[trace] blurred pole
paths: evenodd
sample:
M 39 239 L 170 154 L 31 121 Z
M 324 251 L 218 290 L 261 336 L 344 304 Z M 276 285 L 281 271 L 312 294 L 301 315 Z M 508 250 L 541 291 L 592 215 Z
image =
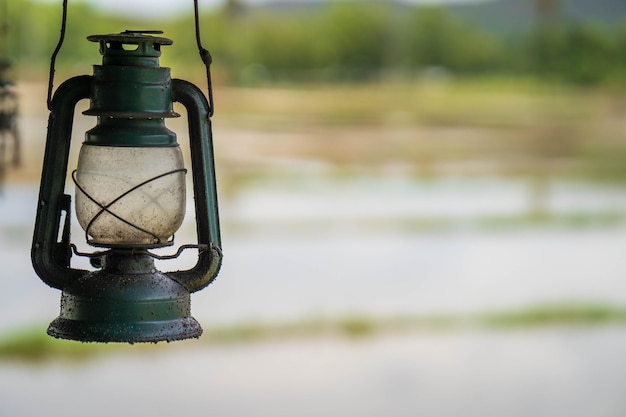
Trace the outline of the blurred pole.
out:
M 554 135 L 553 129 L 548 129 L 548 132 L 543 132 L 531 141 L 530 147 L 531 155 L 530 202 L 529 213 L 532 218 L 539 220 L 549 215 L 549 205 L 552 150 L 560 145 L 552 142 L 560 140 L 560 136 Z M 546 70 L 545 65 L 549 65 L 550 59 L 550 34 L 555 28 L 560 8 L 559 0 L 533 0 L 535 16 L 534 68 L 540 76 L 544 75 Z
M 8 19 L 8 0 L 2 0 L 2 21 L 0 24 L 0 50 L 1 58 L 8 58 L 7 54 L 8 48 L 8 30 L 9 26 Z
M 4 182 L 8 163 L 15 167 L 20 166 L 20 139 L 17 124 L 17 120 L 18 98 L 13 89 L 13 80 L 11 74 L 12 65 L 9 55 L 9 19 L 8 0 L 1 0 L 2 19 L 0 23 L 0 182 Z
M 559 0 L 533 0 L 536 17 L 540 25 L 547 23 L 553 20 L 558 14 L 560 3 L 559 5 Z
M 240 0 L 227 0 L 224 5 L 224 10 L 226 14 L 229 19 L 233 19 L 239 17 L 244 11 L 244 7 Z

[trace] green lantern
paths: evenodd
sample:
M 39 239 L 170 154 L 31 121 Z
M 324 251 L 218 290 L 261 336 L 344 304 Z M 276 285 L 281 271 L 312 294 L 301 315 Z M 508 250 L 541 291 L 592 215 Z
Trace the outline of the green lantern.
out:
M 211 109 L 203 93 L 191 83 L 170 77 L 169 68 L 159 67 L 160 47 L 172 44 L 172 40 L 143 32 L 128 31 L 118 34 L 90 36 L 89 41 L 99 42 L 103 65 L 95 65 L 93 76 L 78 76 L 65 81 L 52 97 L 47 139 L 32 250 L 34 270 L 45 283 L 62 291 L 60 316 L 49 326 L 48 334 L 57 338 L 99 342 L 147 342 L 168 341 L 199 337 L 203 329 L 190 314 L 190 294 L 207 286 L 217 275 L 222 258 L 210 119 Z M 165 119 L 179 116 L 173 110 L 173 102 L 180 102 L 187 109 L 198 243 L 180 248 L 177 253 L 191 245 L 199 250 L 195 267 L 184 271 L 158 272 L 153 260 L 160 257 L 148 250 L 173 245 L 173 235 L 182 223 L 185 212 L 185 168 L 176 135 L 165 126 Z M 72 198 L 64 192 L 74 111 L 77 103 L 83 99 L 90 99 L 90 107 L 84 114 L 98 117 L 96 126 L 85 134 L 76 169 L 71 173 L 76 186 L 75 201 L 76 216 L 85 233 L 87 243 L 102 249 L 90 254 L 80 254 L 70 240 Z M 89 256 L 97 270 L 90 271 L 72 268 L 69 263 L 73 255 Z

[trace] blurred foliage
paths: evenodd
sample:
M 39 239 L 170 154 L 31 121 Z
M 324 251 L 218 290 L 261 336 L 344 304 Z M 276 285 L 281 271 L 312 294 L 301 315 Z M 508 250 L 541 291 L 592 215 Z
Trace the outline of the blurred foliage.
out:
M 608 307 L 604 305 L 555 305 L 539 306 L 514 312 L 496 313 L 487 314 L 481 318 L 481 322 L 488 327 L 501 328 L 529 327 L 557 325 L 592 325 L 613 323 L 618 324 L 622 324 L 626 322 L 626 311 L 623 309 Z
M 528 43 L 530 70 L 535 74 L 579 84 L 591 84 L 603 81 L 615 76 L 623 77 L 626 66 L 620 56 L 624 55 L 626 44 L 626 31 L 620 27 L 616 29 L 613 33 L 604 27 L 593 23 L 568 27 L 550 26 L 540 28 L 530 36 Z
M 84 344 L 68 341 L 55 339 L 47 335 L 44 328 L 33 327 L 20 330 L 3 339 L 0 343 L 0 357 L 7 359 L 18 359 L 28 362 L 39 362 L 54 358 L 58 359 L 63 358 L 74 360 L 85 360 L 93 357 L 98 354 L 103 352 L 106 345 Z
M 463 329 L 484 329 L 496 331 L 524 328 L 528 329 L 545 327 L 622 325 L 626 324 L 626 308 L 619 306 L 584 304 L 558 304 L 533 306 L 515 311 L 494 312 L 487 314 L 461 316 L 447 315 L 384 317 L 355 316 L 333 319 L 317 319 L 286 323 L 246 323 L 224 327 L 207 328 L 200 341 L 192 340 L 167 344 L 169 350 L 181 347 L 199 347 L 287 340 L 309 340 L 313 338 L 338 337 L 357 341 L 386 334 L 413 332 L 430 332 L 453 331 Z M 10 334 L 4 334 L 0 341 L 0 361 L 15 360 L 32 363 L 39 363 L 51 360 L 82 361 L 109 354 L 141 354 L 163 352 L 165 344 L 143 343 L 133 345 L 116 343 L 112 344 L 84 343 L 57 339 L 47 336 L 43 328 L 33 327 Z
M 247 85 L 276 81 L 346 81 L 375 80 L 391 76 L 409 78 L 425 74 L 465 76 L 526 74 L 562 82 L 586 85 L 606 82 L 621 83 L 626 82 L 626 20 L 615 28 L 591 22 L 572 24 L 539 21 L 525 33 L 503 35 L 487 31 L 463 20 L 441 7 L 399 8 L 391 2 L 330 2 L 315 8 L 277 12 L 261 8 L 247 8 L 231 0 L 222 8 L 202 15 L 203 41 L 214 56 L 216 76 L 222 82 Z M 113 33 L 128 29 L 161 29 L 176 42 L 164 56 L 164 64 L 177 68 L 177 76 L 192 77 L 201 75 L 203 69 L 197 53 L 191 15 L 182 15 L 152 22 L 135 17 L 106 15 L 84 2 L 72 2 L 69 7 L 67 35 L 58 63 L 59 70 L 68 73 L 85 72 L 84 68 L 99 61 L 97 48 L 84 40 L 88 34 Z M 58 39 L 61 14 L 61 4 L 41 3 L 31 0 L 19 0 L 11 3 L 9 8 L 10 38 L 8 56 L 19 65 L 19 76 L 44 78 L 51 54 Z

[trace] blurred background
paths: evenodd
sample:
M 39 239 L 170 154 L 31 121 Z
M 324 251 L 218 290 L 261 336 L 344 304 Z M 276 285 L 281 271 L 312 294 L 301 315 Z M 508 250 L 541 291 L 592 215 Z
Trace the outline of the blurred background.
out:
M 201 1 L 202 43 L 212 52 L 216 110 L 213 125 L 225 262 L 215 283 L 192 297 L 192 312 L 206 331 L 198 341 L 151 345 L 98 345 L 54 340 L 44 334 L 47 324 L 58 315 L 60 292 L 46 287 L 31 269 L 30 249 L 46 135 L 46 97 L 50 56 L 59 38 L 62 1 L 2 0 L 0 47 L 3 114 L 15 114 L 11 123 L 0 120 L 0 281 L 0 416 L 156 415 L 285 416 L 625 416 L 626 361 L 621 358 L 626 347 L 626 97 L 626 0 L 429 0 L 325 0 Z M 194 38 L 192 1 L 82 1 L 69 1 L 67 35 L 57 61 L 55 87 L 69 77 L 91 73 L 91 65 L 101 63 L 97 46 L 85 36 L 134 29 L 161 29 L 175 44 L 163 48 L 162 65 L 206 90 L 206 81 Z M 86 132 L 96 121 L 80 114 L 89 103 L 80 103 L 75 122 L 70 167 Z M 194 240 L 193 209 L 177 235 L 177 241 Z M 183 117 L 169 124 L 185 148 L 189 138 Z M 161 270 L 178 270 L 186 259 L 163 263 Z M 85 234 L 77 226 L 72 239 L 79 243 Z

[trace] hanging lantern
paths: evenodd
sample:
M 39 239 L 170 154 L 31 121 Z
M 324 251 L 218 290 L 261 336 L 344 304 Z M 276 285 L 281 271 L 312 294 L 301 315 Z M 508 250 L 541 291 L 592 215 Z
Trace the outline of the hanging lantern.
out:
M 203 329 L 190 314 L 190 294 L 207 286 L 217 275 L 222 260 L 210 120 L 211 108 L 203 93 L 191 83 L 171 78 L 169 68 L 159 67 L 160 47 L 172 44 L 172 40 L 154 35 L 160 33 L 127 31 L 119 34 L 89 36 L 88 40 L 99 43 L 103 65 L 94 65 L 93 75 L 70 78 L 60 86 L 50 101 L 50 116 L 32 251 L 33 266 L 40 278 L 51 287 L 62 290 L 60 316 L 49 325 L 48 334 L 57 338 L 101 342 L 147 342 L 168 341 L 199 337 Z M 182 223 L 185 212 L 185 177 L 187 173 L 175 134 L 165 126 L 165 119 L 179 116 L 173 110 L 173 102 L 179 102 L 187 109 L 198 244 L 181 246 L 175 256 L 158 256 L 149 250 L 174 245 L 173 236 Z M 101 249 L 89 254 L 80 253 L 70 239 L 72 198 L 64 191 L 75 105 L 82 99 L 90 99 L 90 107 L 84 114 L 97 117 L 97 125 L 85 134 L 76 169 L 71 174 L 75 184 L 75 211 L 88 244 Z M 154 259 L 173 258 L 190 246 L 198 249 L 198 258 L 194 267 L 185 271 L 161 272 L 156 270 Z M 97 269 L 93 271 L 71 268 L 71 257 L 88 256 Z

